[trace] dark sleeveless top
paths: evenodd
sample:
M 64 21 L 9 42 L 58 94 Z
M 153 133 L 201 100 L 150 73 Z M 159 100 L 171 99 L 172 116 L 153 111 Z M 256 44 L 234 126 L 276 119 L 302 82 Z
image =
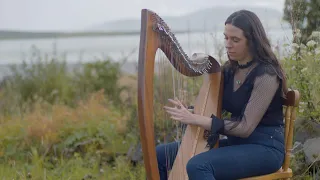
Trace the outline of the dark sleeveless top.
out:
M 275 74 L 276 72 L 271 65 L 266 65 L 259 63 L 247 76 L 247 77 L 241 86 L 235 91 L 233 91 L 234 81 L 234 72 L 228 70 L 224 70 L 223 75 L 224 73 L 224 85 L 223 104 L 222 108 L 223 110 L 231 113 L 231 117 L 236 117 L 231 119 L 236 119 L 240 120 L 244 113 L 247 104 L 251 95 L 253 89 L 255 78 L 262 75 L 266 73 Z M 260 122 L 259 125 L 276 126 L 283 125 L 283 108 L 282 87 L 282 83 L 280 79 L 279 86 L 268 108 Z

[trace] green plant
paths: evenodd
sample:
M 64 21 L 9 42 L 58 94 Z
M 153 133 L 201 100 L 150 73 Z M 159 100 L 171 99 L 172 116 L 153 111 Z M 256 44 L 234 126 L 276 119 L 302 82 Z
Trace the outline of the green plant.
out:
M 293 52 L 289 56 L 284 58 L 282 62 L 285 68 L 288 78 L 288 84 L 290 88 L 297 89 L 301 92 L 301 102 L 299 108 L 299 112 L 301 117 L 319 122 L 320 122 L 320 70 L 319 72 L 320 64 L 320 46 L 318 45 L 319 35 L 318 39 L 311 40 L 305 44 L 301 43 L 296 45 L 296 43 L 292 44 Z M 299 50 L 300 51 L 294 51 Z

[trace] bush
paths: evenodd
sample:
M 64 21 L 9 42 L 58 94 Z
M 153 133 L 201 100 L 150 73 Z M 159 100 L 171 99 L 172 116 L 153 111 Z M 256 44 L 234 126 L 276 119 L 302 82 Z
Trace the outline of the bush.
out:
M 301 94 L 301 100 L 299 108 L 299 116 L 302 118 L 315 121 L 320 122 L 320 70 L 320 46 L 319 44 L 320 40 L 320 36 L 317 37 L 311 37 L 309 42 L 306 44 L 301 43 L 299 44 L 294 43 L 292 46 L 293 52 L 287 57 L 283 60 L 283 64 L 286 70 L 288 77 L 288 84 L 290 88 L 299 90 Z M 313 33 L 313 36 L 316 34 L 318 33 Z
M 1 117 L 2 123 L 0 127 L 0 159 L 3 164 L 11 163 L 12 169 L 0 167 L 0 171 L 9 171 L 13 174 L 18 174 L 13 170 L 18 167 L 20 173 L 26 173 L 30 172 L 33 176 L 42 177 L 45 170 L 49 174 L 61 174 L 62 171 L 69 175 L 80 177 L 78 173 L 83 174 L 85 172 L 96 176 L 102 170 L 111 170 L 113 166 L 129 166 L 130 164 L 124 162 L 121 156 L 124 156 L 129 148 L 130 142 L 134 141 L 134 138 L 127 129 L 127 125 L 128 117 L 122 115 L 108 100 L 104 95 L 102 91 L 91 95 L 85 102 L 79 102 L 75 108 L 59 104 L 52 105 L 45 102 L 36 102 L 35 108 L 32 112 L 26 113 L 22 120 L 19 116 L 13 117 L 9 120 Z M 70 169 L 67 164 L 77 167 L 68 173 L 64 168 Z M 78 172 L 77 169 L 86 170 L 83 172 Z
M 121 62 L 114 62 L 110 59 L 88 63 L 78 65 L 79 69 L 74 65 L 67 65 L 64 60 L 56 59 L 54 58 L 50 59 L 39 56 L 35 60 L 28 64 L 25 62 L 20 65 L 15 65 L 11 66 L 12 75 L 2 84 L 2 88 L 0 96 L 2 106 L 0 112 L 7 114 L 21 114 L 25 111 L 31 108 L 33 103 L 39 100 L 43 100 L 51 104 L 60 103 L 70 106 L 74 106 L 78 101 L 84 99 L 91 93 L 103 89 L 105 93 L 116 106 L 120 107 L 124 104 L 119 95 L 125 90 L 130 92 L 130 88 L 124 85 L 120 86 L 119 81 L 121 74 L 120 68 Z
M 0 99 L 0 160 L 3 164 L 0 168 L 0 177 L 23 179 L 30 177 L 37 179 L 68 179 L 72 177 L 77 179 L 95 177 L 104 178 L 135 179 L 143 176 L 141 165 L 133 167 L 125 156 L 130 144 L 138 139 L 137 132 L 128 131 L 129 124 L 135 116 L 131 113 L 135 110 L 124 103 L 128 103 L 126 98 L 133 99 L 133 97 L 121 98 L 124 92 L 131 96 L 131 89 L 125 84 L 118 83 L 123 76 L 120 70 L 121 62 L 114 62 L 110 59 L 92 62 L 70 67 L 63 59 L 51 58 L 43 58 L 39 55 L 30 63 L 25 63 L 11 67 L 12 75 L 1 84 Z M 129 76 L 125 78 L 127 82 L 134 78 Z M 113 174 L 111 172 L 120 172 Z

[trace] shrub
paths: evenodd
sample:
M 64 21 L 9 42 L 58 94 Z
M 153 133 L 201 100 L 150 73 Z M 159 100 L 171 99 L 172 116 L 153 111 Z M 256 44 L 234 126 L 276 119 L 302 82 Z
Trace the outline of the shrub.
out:
M 109 171 L 115 166 L 130 166 L 120 157 L 125 155 L 129 147 L 130 143 L 134 140 L 127 128 L 128 117 L 121 114 L 118 109 L 114 107 L 104 95 L 103 90 L 93 94 L 85 101 L 78 103 L 74 109 L 62 104 L 56 104 L 52 105 L 44 101 L 37 102 L 33 111 L 26 113 L 22 120 L 19 116 L 12 117 L 9 120 L 2 116 L 1 119 L 2 123 L 0 127 L 0 159 L 4 165 L 10 163 L 13 168 L 21 168 L 18 172 L 27 174 L 28 171 L 35 176 L 43 176 L 43 172 L 46 171 L 50 174 L 54 172 L 64 172 L 69 175 L 80 177 L 78 173 L 83 174 L 85 172 L 97 175 L 100 171 L 105 170 Z M 76 167 L 76 169 L 67 168 L 68 164 Z M 63 167 L 73 171 L 67 173 L 67 170 L 60 169 Z M 0 172 L 9 169 L 1 167 Z M 77 169 L 86 170 L 83 172 L 78 172 Z M 22 163 L 27 163 L 25 167 Z
M 312 39 L 304 45 L 303 43 L 297 44 L 295 43 L 291 45 L 293 50 L 291 54 L 283 60 L 283 64 L 286 70 L 288 77 L 288 84 L 290 88 L 299 90 L 301 94 L 301 102 L 299 108 L 299 116 L 302 118 L 315 121 L 320 122 L 320 70 L 320 48 L 319 44 L 320 36 L 318 38 L 314 37 L 309 38 Z M 313 36 L 316 34 L 318 33 L 313 33 Z

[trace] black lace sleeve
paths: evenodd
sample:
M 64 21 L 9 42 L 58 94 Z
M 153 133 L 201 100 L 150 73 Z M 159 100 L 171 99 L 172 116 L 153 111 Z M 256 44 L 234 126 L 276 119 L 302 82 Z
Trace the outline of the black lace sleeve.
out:
M 244 138 L 249 136 L 260 122 L 263 116 L 270 104 L 280 84 L 280 82 L 277 73 L 271 68 L 266 68 L 261 71 L 262 73 L 257 74 L 253 84 L 252 92 L 248 102 L 244 110 L 243 116 L 239 117 L 240 119 L 232 120 L 234 119 L 227 119 L 223 120 L 216 117 L 212 115 L 212 123 L 211 132 L 207 139 L 208 145 L 212 148 L 218 139 L 220 134 L 227 135 L 231 135 Z

